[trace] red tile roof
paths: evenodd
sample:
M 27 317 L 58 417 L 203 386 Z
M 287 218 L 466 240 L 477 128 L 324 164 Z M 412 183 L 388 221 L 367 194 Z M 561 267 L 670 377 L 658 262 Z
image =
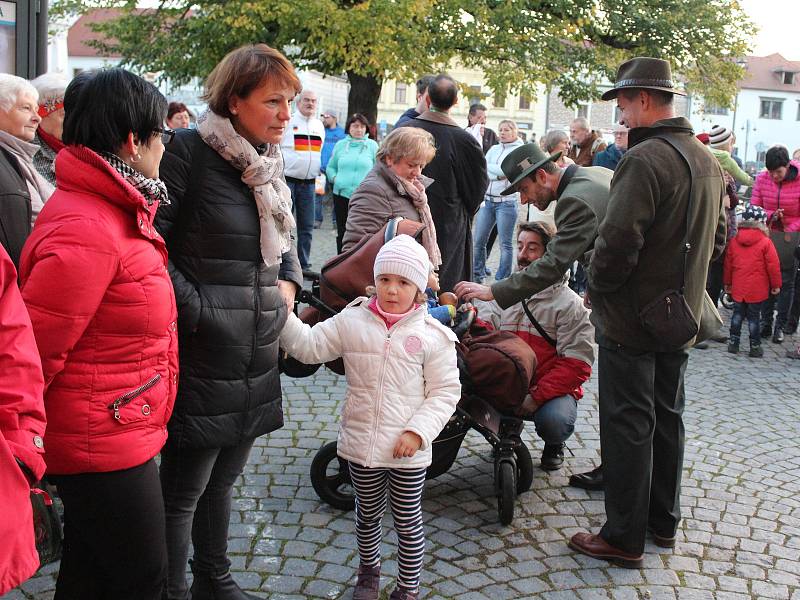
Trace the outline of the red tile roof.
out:
M 786 59 L 781 55 L 776 53 L 763 57 L 757 57 L 753 56 L 747 57 L 747 74 L 738 86 L 742 89 L 751 89 L 800 93 L 800 61 L 791 61 Z M 792 84 L 783 84 L 783 72 L 795 73 Z

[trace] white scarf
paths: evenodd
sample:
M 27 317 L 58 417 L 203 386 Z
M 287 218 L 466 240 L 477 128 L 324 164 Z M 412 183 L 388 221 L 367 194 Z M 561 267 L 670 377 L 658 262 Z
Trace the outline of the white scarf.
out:
M 267 266 L 279 265 L 283 254 L 291 249 L 291 231 L 295 226 L 292 210 L 291 192 L 283 179 L 283 159 L 278 145 L 269 145 L 265 154 L 260 155 L 253 145 L 237 133 L 228 119 L 207 110 L 197 118 L 197 130 L 203 141 L 216 151 L 237 170 L 242 171 L 241 180 L 251 188 L 257 205 L 260 223 L 260 242 L 262 257 Z
M 32 226 L 40 211 L 55 189 L 35 168 L 33 164 L 33 157 L 39 149 L 38 145 L 20 139 L 0 129 L 0 145 L 13 155 L 16 159 L 31 196 L 32 216 Z

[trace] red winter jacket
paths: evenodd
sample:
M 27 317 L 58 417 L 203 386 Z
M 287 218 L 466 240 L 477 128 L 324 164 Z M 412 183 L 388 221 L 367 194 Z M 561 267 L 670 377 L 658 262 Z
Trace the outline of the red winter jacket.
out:
M 39 479 L 44 473 L 42 438 L 45 431 L 45 416 L 42 396 L 43 384 L 40 360 L 29 317 L 17 287 L 17 273 L 7 252 L 0 245 L 0 541 L 0 596 L 30 577 L 40 565 L 35 545 L 30 496 L 30 482 L 17 463 L 17 458 L 25 465 L 34 479 Z
M 115 471 L 141 465 L 159 452 L 167 437 L 166 424 L 172 412 L 177 385 L 177 346 L 175 297 L 167 268 L 167 248 L 152 224 L 158 204 L 151 204 L 98 155 L 84 147 L 69 146 L 56 156 L 57 191 L 49 199 L 24 247 L 20 267 L 22 294 L 28 307 L 42 361 L 45 384 L 45 404 L 48 422 L 45 444 L 48 473 L 63 474 Z
M 728 244 L 725 257 L 723 282 L 725 286 L 731 286 L 731 295 L 736 302 L 757 303 L 765 300 L 769 297 L 770 289 L 781 288 L 781 275 L 778 255 L 772 242 L 764 232 L 758 229 L 744 227 L 740 224 L 737 234 Z
M 756 176 L 751 198 L 751 204 L 764 207 L 769 219 L 777 208 L 784 208 L 782 223 L 783 231 L 800 231 L 800 161 L 790 161 L 786 178 L 779 185 L 773 182 L 768 171 L 764 170 Z M 775 229 L 777 224 L 773 223 L 771 227 Z

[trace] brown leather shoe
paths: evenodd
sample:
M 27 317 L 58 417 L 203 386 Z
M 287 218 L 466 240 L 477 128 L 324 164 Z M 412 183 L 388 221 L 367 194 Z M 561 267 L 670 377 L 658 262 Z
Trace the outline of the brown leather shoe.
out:
M 584 554 L 598 559 L 607 560 L 618 566 L 631 569 L 640 568 L 643 562 L 643 555 L 633 555 L 613 547 L 598 535 L 586 533 L 577 533 L 571 539 L 568 544 L 570 548 Z
M 380 565 L 369 567 L 359 566 L 356 585 L 353 596 L 353 600 L 377 600 L 379 596 L 380 584 Z
M 395 588 L 389 596 L 389 600 L 418 600 L 419 596 L 419 592 L 414 592 L 397 588 Z
M 676 543 L 676 535 L 668 536 L 664 536 L 657 533 L 653 529 L 648 529 L 648 531 L 651 535 L 653 539 L 654 544 L 662 548 L 674 548 Z

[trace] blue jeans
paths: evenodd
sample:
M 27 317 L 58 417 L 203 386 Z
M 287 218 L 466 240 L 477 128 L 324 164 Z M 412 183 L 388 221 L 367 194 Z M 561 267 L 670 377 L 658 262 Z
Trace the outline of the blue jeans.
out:
M 735 302 L 732 316 L 731 316 L 729 336 L 731 344 L 739 344 L 743 319 L 747 319 L 749 331 L 749 339 L 751 347 L 760 345 L 761 341 L 760 336 L 760 316 L 764 302 L 755 303 Z
M 304 270 L 310 267 L 309 258 L 313 232 L 315 207 L 315 181 L 305 182 L 294 181 L 287 179 L 287 184 L 290 189 L 293 203 L 293 210 L 296 220 L 298 240 L 297 245 L 299 262 Z
M 550 399 L 533 414 L 533 419 L 536 431 L 540 438 L 548 445 L 560 444 L 566 441 L 573 433 L 577 415 L 577 401 L 570 394 Z
M 475 282 L 481 283 L 485 275 L 486 259 L 486 246 L 492 227 L 497 224 L 501 252 L 500 263 L 495 275 L 495 280 L 502 280 L 510 275 L 513 262 L 513 235 L 517 217 L 517 203 L 515 199 L 496 202 L 487 199 L 483 204 L 477 214 L 474 231 L 473 278 Z

